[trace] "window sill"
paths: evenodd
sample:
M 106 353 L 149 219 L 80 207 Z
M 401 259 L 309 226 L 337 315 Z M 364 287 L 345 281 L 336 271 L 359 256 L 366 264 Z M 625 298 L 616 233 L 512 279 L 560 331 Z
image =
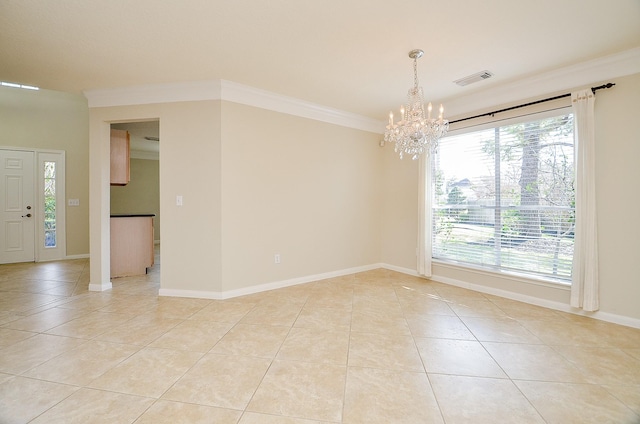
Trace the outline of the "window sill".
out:
M 530 284 L 564 290 L 570 290 L 571 286 L 571 283 L 563 280 L 558 280 L 549 278 L 539 277 L 501 270 L 496 269 L 494 270 L 456 262 L 437 259 L 432 259 L 432 263 L 438 266 L 454 270 L 460 270 L 491 277 L 498 277 L 502 279 L 509 280 L 519 283 Z

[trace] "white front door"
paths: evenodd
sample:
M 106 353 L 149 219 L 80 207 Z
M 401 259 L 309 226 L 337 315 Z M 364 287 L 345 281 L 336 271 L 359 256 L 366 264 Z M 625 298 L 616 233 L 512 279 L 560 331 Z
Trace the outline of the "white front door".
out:
M 34 152 L 7 150 L 0 150 L 0 198 L 0 263 L 31 262 L 35 260 L 35 224 L 36 220 L 34 190 Z

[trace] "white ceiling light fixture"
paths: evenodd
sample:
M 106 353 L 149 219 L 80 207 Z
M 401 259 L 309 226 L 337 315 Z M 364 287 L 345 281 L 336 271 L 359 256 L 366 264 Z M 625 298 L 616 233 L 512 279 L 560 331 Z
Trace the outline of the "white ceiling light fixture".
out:
M 26 89 L 31 90 L 39 90 L 39 87 L 34 86 L 8 82 L 2 81 L 0 81 L 0 86 L 4 86 L 9 87 Z
M 417 59 L 423 56 L 424 51 L 417 49 L 409 52 L 409 57 L 413 59 L 414 79 L 414 87 L 408 90 L 408 103 L 401 107 L 401 118 L 399 122 L 394 123 L 392 111 L 389 115 L 389 123 L 386 127 L 384 141 L 395 143 L 395 150 L 402 160 L 404 154 L 411 155 L 414 161 L 424 153 L 428 155 L 436 151 L 439 139 L 448 131 L 449 123 L 443 117 L 444 106 L 440 105 L 438 118 L 431 118 L 432 106 L 429 102 L 426 114 L 425 112 L 422 86 L 419 88 L 417 73 Z

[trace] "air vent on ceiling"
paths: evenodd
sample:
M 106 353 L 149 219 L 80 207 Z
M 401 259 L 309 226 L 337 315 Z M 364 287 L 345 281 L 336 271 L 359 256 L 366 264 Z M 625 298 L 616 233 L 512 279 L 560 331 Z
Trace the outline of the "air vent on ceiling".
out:
M 151 141 L 159 141 L 159 137 L 145 136 L 144 139 Z
M 490 72 L 486 70 L 454 81 L 457 85 L 461 86 L 465 86 L 479 81 L 485 80 L 492 77 L 494 75 Z

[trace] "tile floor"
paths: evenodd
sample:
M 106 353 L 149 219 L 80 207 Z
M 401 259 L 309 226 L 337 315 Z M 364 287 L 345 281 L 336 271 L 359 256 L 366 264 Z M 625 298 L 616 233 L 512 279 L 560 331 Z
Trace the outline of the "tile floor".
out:
M 0 423 L 238 423 L 242 424 L 383 423 L 640 423 L 640 330 L 605 323 L 424 280 L 386 270 L 376 270 L 223 301 L 158 297 L 158 263 L 147 276 L 116 279 L 112 290 L 100 293 L 88 292 L 88 259 L 59 262 L 0 266 Z

